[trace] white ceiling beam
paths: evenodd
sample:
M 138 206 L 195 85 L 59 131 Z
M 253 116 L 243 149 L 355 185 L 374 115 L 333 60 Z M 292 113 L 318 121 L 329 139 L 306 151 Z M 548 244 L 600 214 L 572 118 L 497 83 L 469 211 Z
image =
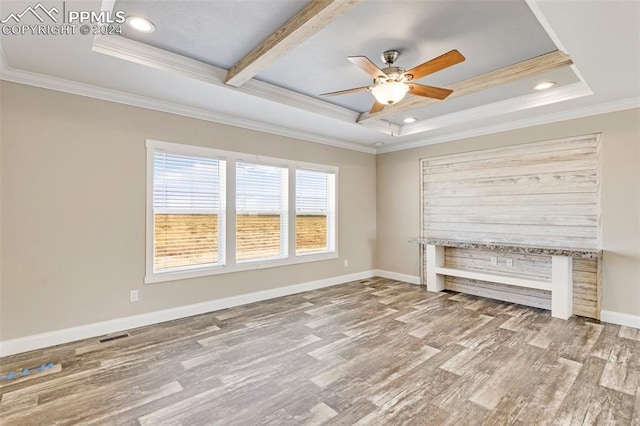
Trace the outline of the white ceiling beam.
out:
M 224 83 L 234 87 L 239 87 L 275 61 L 321 30 L 340 16 L 355 7 L 364 0 L 314 0 L 299 12 L 256 47 L 236 64 L 229 69 Z
M 573 61 L 566 53 L 557 50 L 552 52 L 484 74 L 451 84 L 447 88 L 452 89 L 453 93 L 446 99 L 450 99 L 489 89 L 525 78 L 533 76 L 555 69 L 571 65 Z M 357 121 L 359 123 L 364 123 L 384 118 L 391 115 L 427 106 L 442 101 L 429 98 L 414 96 L 409 96 L 397 104 L 393 104 L 393 111 L 388 107 L 381 111 L 373 114 L 367 112 L 361 113 Z

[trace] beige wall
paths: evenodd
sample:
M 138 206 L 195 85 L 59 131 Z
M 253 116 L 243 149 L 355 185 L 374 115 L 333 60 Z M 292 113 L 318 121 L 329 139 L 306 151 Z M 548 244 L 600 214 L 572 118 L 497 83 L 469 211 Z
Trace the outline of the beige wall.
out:
M 377 268 L 412 275 L 419 275 L 417 247 L 406 240 L 419 233 L 419 159 L 424 157 L 597 132 L 602 132 L 603 164 L 602 212 L 604 256 L 603 309 L 640 316 L 640 127 L 640 110 L 636 109 L 380 155 L 371 155 L 62 93 L 4 82 L 0 83 L 0 101 L 0 341 L 91 323 Z M 339 166 L 339 241 L 340 259 L 164 283 L 144 285 L 145 237 L 145 138 L 335 165 Z M 140 290 L 140 303 L 128 302 L 130 289 Z M 349 268 L 343 267 L 343 259 L 349 259 Z
M 601 211 L 604 255 L 602 309 L 640 316 L 640 108 L 620 112 L 561 122 L 390 153 L 377 156 L 377 200 L 378 269 L 413 275 L 419 275 L 418 246 L 407 243 L 407 238 L 419 235 L 419 159 L 433 156 L 592 133 L 602 132 L 602 168 Z
M 374 269 L 376 260 L 376 201 L 375 156 L 371 155 L 193 119 L 20 85 L 2 82 L 1 115 L 1 239 L 0 341 L 24 336 L 262 290 Z M 339 166 L 338 211 L 340 259 L 157 284 L 143 285 L 145 270 L 145 142 L 147 138 Z M 140 302 L 130 304 L 128 297 L 130 289 L 140 289 Z M 349 259 L 349 268 L 343 266 L 343 259 Z

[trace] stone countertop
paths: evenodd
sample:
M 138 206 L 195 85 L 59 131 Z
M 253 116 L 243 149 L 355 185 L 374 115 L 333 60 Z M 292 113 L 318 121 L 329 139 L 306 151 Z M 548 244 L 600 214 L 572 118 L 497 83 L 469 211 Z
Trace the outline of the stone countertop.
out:
M 478 249 L 493 250 L 501 252 L 548 255 L 557 256 L 565 256 L 577 258 L 594 259 L 599 259 L 602 255 L 602 250 L 598 249 L 565 248 L 555 247 L 545 247 L 526 245 L 498 243 L 481 243 L 465 241 L 435 239 L 418 237 L 409 239 L 409 243 L 426 244 L 467 249 Z

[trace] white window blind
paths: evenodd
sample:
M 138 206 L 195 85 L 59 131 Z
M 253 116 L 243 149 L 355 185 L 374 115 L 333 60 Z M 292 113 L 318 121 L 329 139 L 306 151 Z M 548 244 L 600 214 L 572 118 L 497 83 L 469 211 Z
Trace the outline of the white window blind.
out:
M 153 157 L 153 251 L 154 255 L 153 262 L 154 272 L 164 272 L 197 268 L 224 264 L 225 192 L 226 162 L 222 160 L 212 158 L 191 156 L 155 151 Z
M 296 169 L 296 255 L 331 252 L 335 252 L 335 173 L 300 169 Z
M 336 193 L 338 174 L 338 167 L 248 154 L 153 140 L 147 140 L 147 215 L 145 283 L 154 283 L 333 259 L 337 258 Z
M 243 262 L 255 260 L 286 258 L 288 254 L 288 167 L 281 167 L 237 161 L 236 166 L 236 262 Z

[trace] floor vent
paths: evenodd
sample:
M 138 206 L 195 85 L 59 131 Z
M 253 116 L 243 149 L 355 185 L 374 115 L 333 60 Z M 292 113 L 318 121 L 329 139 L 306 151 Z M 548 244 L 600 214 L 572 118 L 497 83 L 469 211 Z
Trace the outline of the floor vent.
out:
M 105 343 L 120 339 L 128 337 L 130 337 L 131 336 L 127 333 L 125 333 L 119 335 L 107 337 L 104 338 L 99 340 L 99 343 Z
M 359 281 L 359 283 L 367 283 L 371 281 L 369 280 L 361 280 L 363 281 Z

